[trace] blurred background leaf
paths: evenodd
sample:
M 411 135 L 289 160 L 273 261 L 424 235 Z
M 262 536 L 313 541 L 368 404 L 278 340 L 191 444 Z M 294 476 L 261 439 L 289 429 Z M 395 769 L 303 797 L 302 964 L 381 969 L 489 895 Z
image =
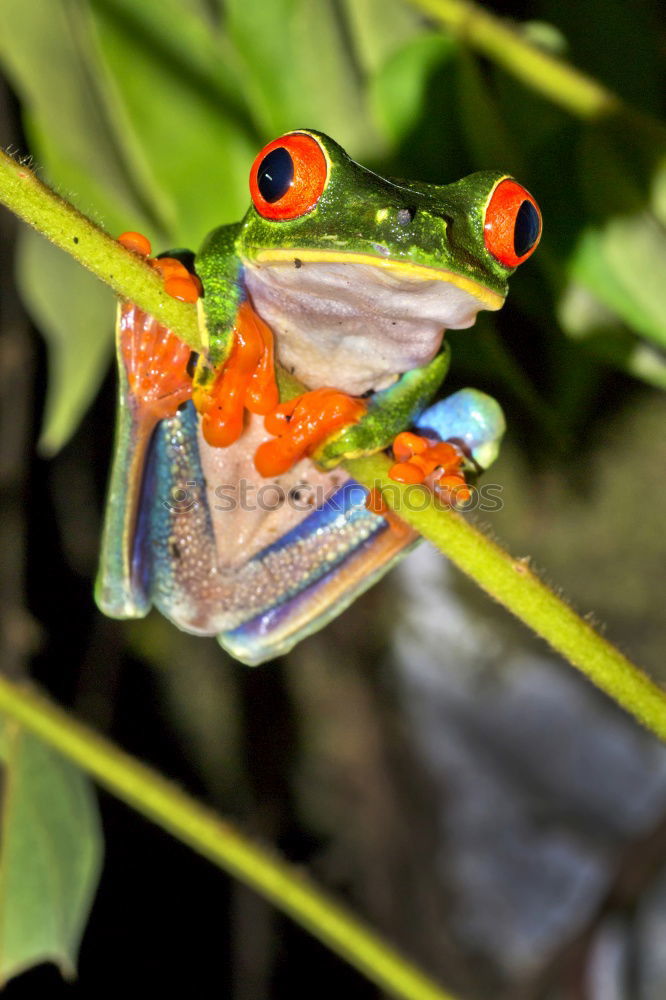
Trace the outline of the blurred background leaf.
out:
M 17 724 L 2 718 L 0 722 L 0 759 L 2 766 L 2 788 L 0 846 L 0 985 L 32 965 L 47 961 L 55 962 L 68 979 L 75 975 L 78 950 L 96 887 L 102 859 L 102 842 L 96 803 L 90 782 L 79 770 Z
M 32 319 L 41 331 L 48 345 L 49 361 L 49 378 L 40 446 L 43 452 L 49 454 L 56 452 L 68 441 L 95 395 L 107 369 L 113 350 L 113 328 L 108 321 L 100 323 L 100 316 L 109 317 L 115 306 L 113 295 L 93 276 L 34 231 L 26 229 L 20 233 L 17 260 L 17 281 Z

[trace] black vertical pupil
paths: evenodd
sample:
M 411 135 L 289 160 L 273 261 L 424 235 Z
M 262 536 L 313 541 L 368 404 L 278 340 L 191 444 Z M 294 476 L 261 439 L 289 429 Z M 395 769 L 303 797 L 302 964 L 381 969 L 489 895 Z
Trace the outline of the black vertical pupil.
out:
M 278 147 L 266 155 L 259 166 L 257 177 L 257 184 L 262 197 L 269 203 L 274 203 L 284 196 L 293 182 L 294 168 L 292 157 L 284 147 Z
M 514 230 L 514 252 L 517 257 L 521 257 L 530 251 L 535 244 L 539 236 L 540 226 L 539 215 L 534 205 L 526 199 L 521 205 L 517 213 Z

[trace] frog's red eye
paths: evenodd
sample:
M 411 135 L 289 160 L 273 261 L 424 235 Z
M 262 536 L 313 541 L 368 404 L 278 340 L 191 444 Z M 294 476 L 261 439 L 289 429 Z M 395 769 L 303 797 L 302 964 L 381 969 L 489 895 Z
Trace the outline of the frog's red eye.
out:
M 259 154 L 255 160 L 250 173 L 250 188 L 253 201 L 258 212 L 265 218 L 279 220 L 295 219 L 313 208 L 326 187 L 328 170 L 326 158 L 319 143 L 312 137 L 303 133 L 290 133 L 268 144 Z
M 506 267 L 515 268 L 530 256 L 540 241 L 542 227 L 541 214 L 536 202 L 529 192 L 514 180 L 508 178 L 501 181 L 494 190 L 486 210 L 484 229 L 485 245 L 489 252 Z

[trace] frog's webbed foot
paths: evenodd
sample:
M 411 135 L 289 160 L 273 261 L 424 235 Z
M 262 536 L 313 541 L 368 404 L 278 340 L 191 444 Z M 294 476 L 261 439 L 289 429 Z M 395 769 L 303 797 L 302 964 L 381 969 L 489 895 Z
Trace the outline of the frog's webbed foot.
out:
M 284 473 L 303 457 L 310 456 L 337 431 L 360 420 L 366 412 L 367 405 L 361 400 L 334 388 L 321 388 L 307 392 L 277 406 L 266 416 L 265 427 L 275 437 L 259 446 L 255 455 L 255 466 L 263 477 L 272 477 Z
M 396 463 L 388 474 L 397 481 L 407 483 L 427 483 L 448 503 L 465 506 L 471 497 L 470 482 L 496 459 L 505 429 L 505 420 L 500 406 L 493 398 L 478 390 L 466 388 L 440 401 L 423 411 L 414 423 L 418 434 L 406 433 L 397 435 L 393 447 Z
M 471 495 L 463 467 L 465 457 L 460 447 L 450 441 L 438 441 L 409 432 L 403 432 L 395 438 L 392 448 L 396 462 L 389 471 L 389 477 L 395 481 L 406 484 L 420 484 L 425 482 L 447 503 L 454 505 L 468 503 Z
M 191 397 L 192 387 L 188 366 L 191 353 L 190 348 L 179 339 L 167 328 L 132 303 L 121 303 L 119 311 L 118 348 L 124 363 L 131 403 L 137 411 L 137 416 L 145 420 L 147 426 L 153 426 L 157 421 L 173 416 L 182 404 Z
M 191 350 L 165 326 L 131 302 L 121 302 L 119 310 L 118 349 L 123 361 L 132 405 L 138 420 L 143 421 L 147 428 L 154 426 L 155 422 L 173 416 L 181 405 L 191 397 L 191 376 L 188 371 Z M 163 274 L 166 292 L 190 302 L 199 295 L 198 279 L 188 271 L 180 261 L 173 258 L 149 259 L 150 264 Z M 121 234 L 118 241 L 128 249 L 144 257 L 149 257 L 151 250 L 149 241 L 139 233 L 130 232 Z

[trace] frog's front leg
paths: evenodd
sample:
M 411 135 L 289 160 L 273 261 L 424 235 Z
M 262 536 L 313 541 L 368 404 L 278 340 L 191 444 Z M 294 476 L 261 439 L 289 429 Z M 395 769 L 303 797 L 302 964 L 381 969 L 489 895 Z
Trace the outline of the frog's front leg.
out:
M 202 432 L 208 444 L 217 447 L 228 447 L 242 435 L 246 411 L 260 415 L 268 415 L 279 403 L 279 394 L 275 375 L 273 334 L 270 329 L 252 308 L 248 300 L 244 299 L 239 305 L 231 330 L 217 351 L 222 353 L 222 360 L 200 357 L 195 373 L 193 387 L 193 401 L 202 418 Z
M 454 443 L 473 464 L 477 472 L 486 470 L 497 459 L 502 438 L 507 427 L 502 409 L 495 399 L 482 391 L 472 388 L 464 388 L 430 406 L 419 415 L 414 423 L 415 429 L 428 440 L 436 440 Z
M 266 429 L 276 436 L 260 445 L 255 457 L 255 465 L 262 475 L 268 477 L 281 474 L 306 453 L 322 467 L 330 469 L 346 459 L 379 451 L 392 445 L 395 462 L 389 472 L 390 478 L 403 483 L 428 483 L 448 503 L 466 503 L 470 496 L 467 481 L 488 467 L 495 460 L 505 428 L 504 416 L 497 402 L 485 393 L 469 388 L 427 407 L 446 375 L 450 359 L 448 347 L 444 347 L 428 366 L 408 372 L 389 388 L 375 394 L 368 400 L 359 400 L 332 389 L 315 390 L 281 404 L 266 419 Z
M 255 464 L 261 474 L 268 477 L 280 474 L 305 455 L 309 456 L 323 468 L 333 468 L 345 459 L 373 453 L 389 447 L 397 436 L 408 427 L 436 393 L 448 370 L 450 355 L 448 345 L 444 347 L 427 366 L 405 373 L 392 386 L 361 399 L 349 396 L 338 390 L 327 388 L 310 391 L 278 406 L 266 419 L 266 428 L 274 437 L 260 446 L 255 457 Z
M 502 409 L 492 397 L 476 389 L 465 388 L 430 406 L 426 406 L 443 381 L 449 365 L 449 352 L 446 345 L 428 367 L 409 372 L 390 388 L 374 395 L 363 418 L 335 435 L 312 455 L 315 460 L 327 468 L 347 458 L 371 453 L 391 445 L 396 461 L 389 471 L 389 477 L 399 482 L 415 484 L 424 482 L 436 490 L 440 498 L 451 504 L 466 504 L 470 498 L 468 483 L 495 461 L 506 426 Z

